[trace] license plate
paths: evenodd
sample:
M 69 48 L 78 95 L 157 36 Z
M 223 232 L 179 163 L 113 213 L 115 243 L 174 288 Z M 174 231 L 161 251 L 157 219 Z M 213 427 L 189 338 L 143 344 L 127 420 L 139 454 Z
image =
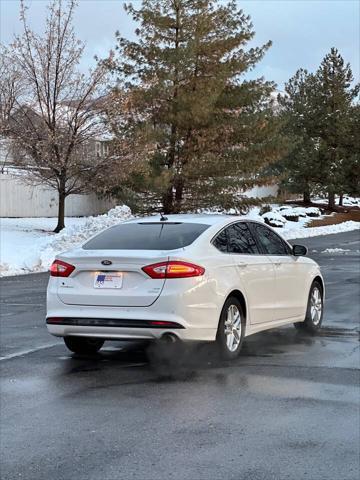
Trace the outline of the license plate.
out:
M 94 282 L 94 288 L 111 289 L 118 289 L 122 288 L 123 277 L 122 273 L 112 273 L 110 274 L 100 273 L 96 275 Z

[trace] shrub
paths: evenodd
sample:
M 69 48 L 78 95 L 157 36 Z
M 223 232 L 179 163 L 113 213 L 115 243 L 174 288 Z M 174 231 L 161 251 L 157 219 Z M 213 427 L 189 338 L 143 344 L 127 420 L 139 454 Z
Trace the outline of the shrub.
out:
M 259 212 L 259 215 L 262 216 L 264 214 L 272 211 L 272 207 L 268 204 L 266 204 L 262 206 Z

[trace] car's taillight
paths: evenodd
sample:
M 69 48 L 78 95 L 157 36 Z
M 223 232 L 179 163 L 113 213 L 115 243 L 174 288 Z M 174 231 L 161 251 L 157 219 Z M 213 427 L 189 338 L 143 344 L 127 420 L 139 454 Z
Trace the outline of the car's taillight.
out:
M 184 278 L 200 276 L 204 274 L 205 270 L 203 267 L 193 264 L 185 262 L 179 261 L 168 261 L 154 264 L 143 267 L 142 270 L 152 278 L 156 279 L 167 278 Z
M 59 277 L 68 277 L 74 270 L 76 268 L 72 265 L 60 260 L 55 260 L 52 264 L 50 268 L 50 276 Z

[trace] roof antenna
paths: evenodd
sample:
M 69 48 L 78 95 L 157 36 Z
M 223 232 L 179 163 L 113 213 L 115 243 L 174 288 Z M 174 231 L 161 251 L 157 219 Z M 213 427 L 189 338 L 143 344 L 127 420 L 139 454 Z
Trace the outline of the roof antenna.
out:
M 160 221 L 166 221 L 168 220 L 167 216 L 166 218 L 162 212 L 160 212 Z

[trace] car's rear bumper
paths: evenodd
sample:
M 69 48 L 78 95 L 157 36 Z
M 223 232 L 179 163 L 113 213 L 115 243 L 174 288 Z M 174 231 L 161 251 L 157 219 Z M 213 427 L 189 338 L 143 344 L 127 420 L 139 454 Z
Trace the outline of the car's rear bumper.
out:
M 84 336 L 89 336 L 123 340 L 136 339 L 157 339 L 166 333 L 172 333 L 182 340 L 187 341 L 215 341 L 221 306 L 214 302 L 215 298 L 205 281 L 195 285 L 185 281 L 183 291 L 172 281 L 153 305 L 146 307 L 120 307 L 106 306 L 72 305 L 63 303 L 57 294 L 56 286 L 53 281 L 49 286 L 47 293 L 47 318 L 58 319 L 47 323 L 48 332 L 56 336 L 67 336 L 71 335 Z M 172 322 L 171 326 L 163 328 L 159 325 L 153 328 L 152 322 Z
M 165 334 L 172 334 L 184 341 L 213 341 L 217 335 L 215 329 L 197 328 L 192 328 L 188 329 L 184 328 L 135 327 L 123 326 L 100 326 L 78 325 L 56 324 L 47 324 L 48 331 L 53 335 L 62 337 L 69 336 L 80 336 L 102 338 L 110 340 L 155 340 L 159 339 Z

